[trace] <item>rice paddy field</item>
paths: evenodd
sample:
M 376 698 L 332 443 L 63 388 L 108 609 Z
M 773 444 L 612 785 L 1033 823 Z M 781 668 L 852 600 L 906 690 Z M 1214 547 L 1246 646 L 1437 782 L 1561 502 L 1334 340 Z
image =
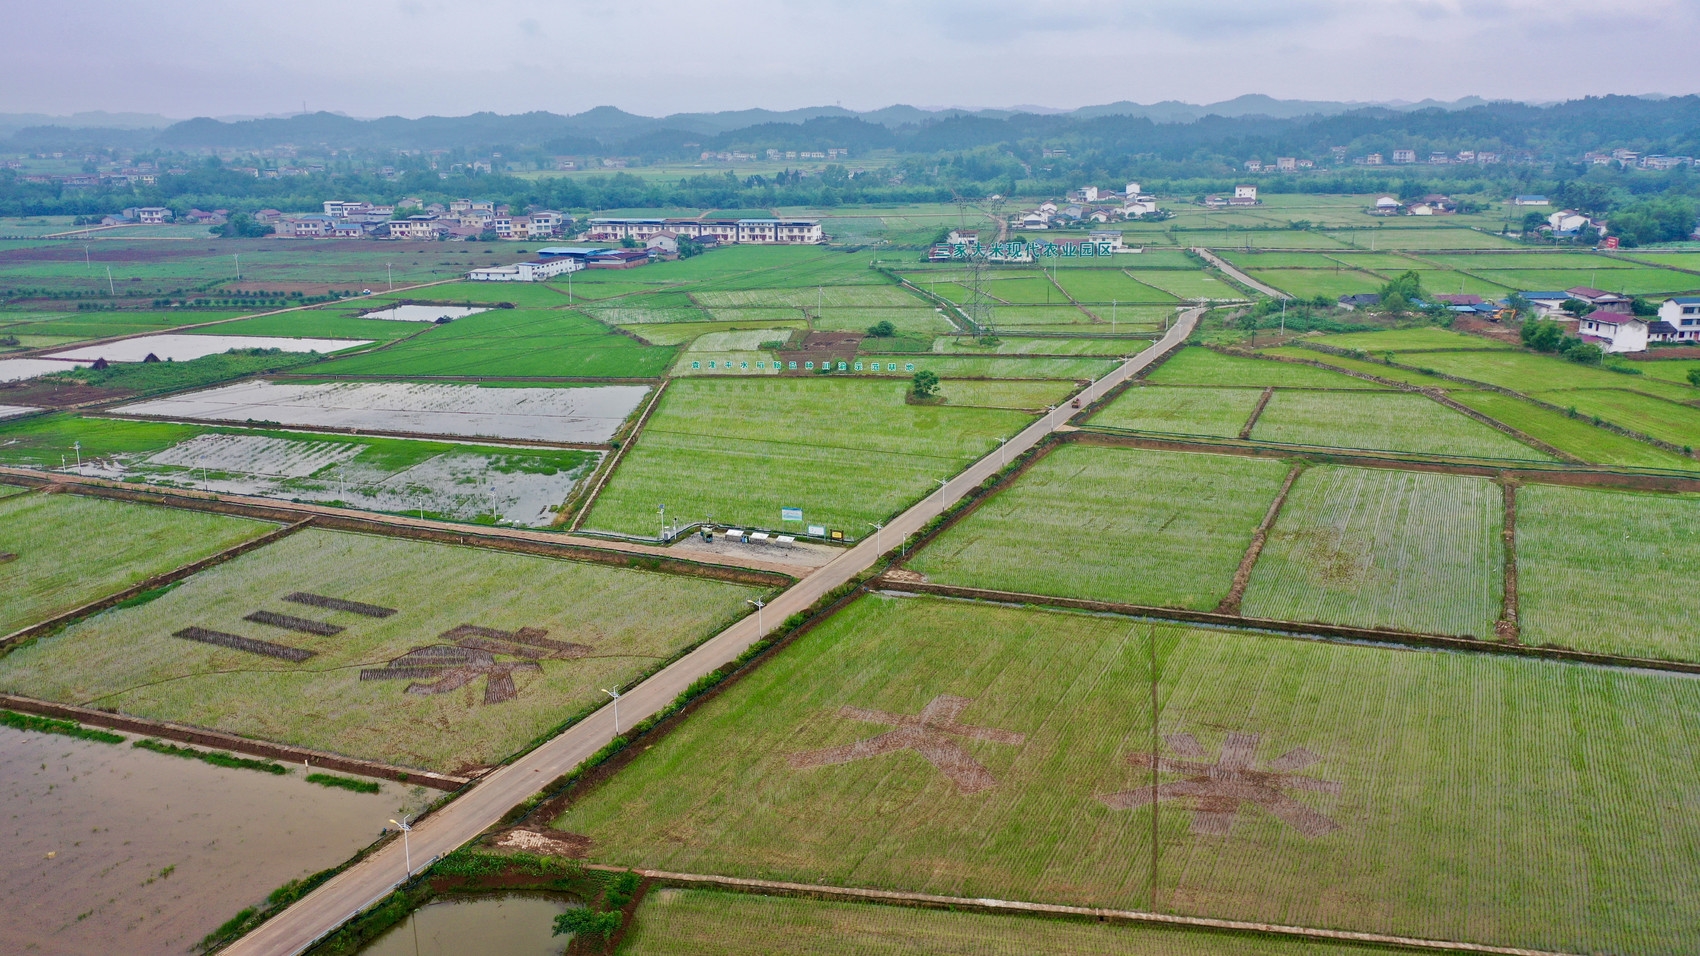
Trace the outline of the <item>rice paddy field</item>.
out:
M 1270 460 L 1070 444 L 1055 450 L 917 554 L 905 566 L 937 583 L 1146 605 L 1212 610 L 1227 595 L 1240 559 L 1289 469 L 1284 463 Z
M 1690 788 L 1697 738 L 1690 720 L 1700 685 L 1685 677 L 1468 654 L 1410 652 L 1183 628 L 1115 618 L 931 599 L 865 596 L 717 698 L 577 802 L 557 825 L 592 838 L 595 861 L 678 871 L 1018 900 L 1111 906 L 1568 951 L 1687 952 L 1700 911 L 1700 878 L 1689 864 L 1700 844 L 1700 819 L 1673 810 Z M 844 749 L 930 707 L 932 764 L 904 743 Z M 1216 775 L 1246 765 L 1271 775 L 1269 795 L 1208 798 Z M 1154 847 L 1149 787 L 1155 742 L 1161 781 L 1190 777 L 1193 785 L 1159 790 Z
M 0 463 L 161 486 L 325 504 L 381 512 L 484 524 L 550 526 L 560 505 L 600 459 L 601 452 L 574 448 L 548 448 L 174 424 L 165 422 L 86 418 L 60 413 L 23 420 L 0 430 Z
M 17 556 L 0 565 L 0 634 L 11 633 L 272 531 L 276 524 L 232 517 L 178 511 L 67 494 L 30 493 L 0 496 L 0 552 Z
M 1246 616 L 1492 638 L 1503 598 L 1502 496 L 1499 486 L 1483 478 L 1321 465 L 1308 468 L 1293 485 L 1250 578 L 1241 609 Z
M 614 332 L 589 317 L 574 311 L 495 310 L 463 318 L 384 349 L 323 364 L 314 371 L 334 375 L 398 378 L 421 376 L 468 376 L 572 378 L 657 378 L 672 364 L 674 349 L 648 345 Z
M 1576 418 L 1538 406 L 1518 398 L 1491 391 L 1460 390 L 1450 394 L 1453 399 L 1548 444 L 1593 463 L 1645 468 L 1692 471 L 1700 468 L 1700 463 L 1645 442 L 1635 440 L 1595 426 L 1587 418 Z
M 1519 617 L 1523 641 L 1614 654 L 1675 660 L 1700 660 L 1695 627 L 1700 605 L 1691 587 L 1666 583 L 1693 581 L 1700 572 L 1700 501 L 1687 497 L 1530 484 L 1518 489 L 1517 506 Z
M 381 537 L 307 530 L 194 576 L 155 600 L 90 618 L 0 658 L 0 686 L 13 693 L 98 707 L 409 766 L 448 771 L 495 763 L 595 701 L 602 687 L 620 686 L 741 616 L 758 590 L 702 579 Z
M 474 244 L 417 242 L 298 242 L 273 239 L 209 239 L 190 241 L 166 239 L 157 226 L 144 233 L 110 238 L 100 234 L 72 240 L 39 239 L 9 246 L 0 257 L 0 288 L 98 294 L 108 292 L 107 268 L 121 299 L 213 294 L 204 290 L 278 290 L 321 294 L 331 289 L 352 292 L 387 289 L 392 276 L 398 286 L 449 279 L 474 268 L 513 260 L 513 249 Z M 239 279 L 234 255 L 241 255 Z
M 1381 385 L 1351 376 L 1309 366 L 1228 355 L 1196 346 L 1182 348 L 1146 377 L 1147 381 L 1160 385 L 1353 389 L 1383 389 Z
M 1573 408 L 1581 416 L 1598 418 L 1682 447 L 1700 447 L 1700 408 L 1651 396 L 1638 390 L 1577 388 L 1549 391 L 1532 391 L 1530 396 L 1568 409 Z
M 1505 434 L 1419 395 L 1408 393 L 1356 392 L 1344 393 L 1277 390 L 1250 435 L 1254 440 L 1295 445 L 1352 448 L 1458 457 L 1541 461 L 1551 458 Z
M 1262 389 L 1209 386 L 1170 386 L 1148 385 L 1129 389 L 1091 418 L 1091 425 L 1156 433 L 1197 435 L 1230 438 L 1238 436 L 1262 397 Z
M 1062 956 L 1246 956 L 1378 954 L 1386 950 L 1304 940 L 1209 933 L 1189 929 L 982 914 L 965 912 L 664 887 L 648 891 L 623 939 L 620 952 L 632 956 L 730 956 L 755 953 L 796 954 L 803 956 Z
M 711 520 L 761 528 L 778 527 L 781 507 L 802 507 L 808 524 L 828 525 L 856 538 L 868 533 L 867 523 L 881 520 L 936 488 L 935 479 L 948 478 L 997 446 L 994 438 L 1014 434 L 1031 420 L 1031 414 L 1013 410 L 907 405 L 905 381 L 821 377 L 769 379 L 679 379 L 672 384 L 595 502 L 583 528 L 650 536 L 658 527 L 658 504 L 680 521 Z

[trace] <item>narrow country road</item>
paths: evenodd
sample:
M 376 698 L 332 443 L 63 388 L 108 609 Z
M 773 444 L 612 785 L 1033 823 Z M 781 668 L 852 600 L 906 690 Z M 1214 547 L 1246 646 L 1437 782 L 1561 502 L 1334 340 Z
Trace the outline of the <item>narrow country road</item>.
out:
M 777 625 L 876 563 L 886 543 L 893 544 L 920 529 L 952 503 L 1002 469 L 1004 462 L 1033 447 L 1076 413 L 1066 403 L 1045 414 L 999 449 L 974 463 L 920 503 L 888 521 L 878 538 L 865 539 L 775 598 L 758 615 L 743 618 L 677 662 L 629 690 L 620 698 L 620 727 L 629 727 L 666 706 L 698 678 L 732 661 L 763 636 L 769 619 Z M 420 847 L 412 856 L 417 869 L 435 857 L 453 851 L 499 821 L 504 813 L 589 757 L 617 735 L 612 710 L 606 706 L 528 754 L 486 776 L 415 827 L 409 839 Z M 331 880 L 226 949 L 229 956 L 293 956 L 390 892 L 407 877 L 402 841 L 395 841 Z M 1080 397 L 1086 404 L 1131 377 L 1186 340 L 1204 310 L 1187 310 L 1162 339 L 1087 388 Z
M 1290 295 L 1253 279 L 1238 269 L 1205 248 L 1195 246 L 1191 251 L 1199 255 L 1211 264 L 1244 285 L 1262 293 L 1278 299 L 1292 299 Z

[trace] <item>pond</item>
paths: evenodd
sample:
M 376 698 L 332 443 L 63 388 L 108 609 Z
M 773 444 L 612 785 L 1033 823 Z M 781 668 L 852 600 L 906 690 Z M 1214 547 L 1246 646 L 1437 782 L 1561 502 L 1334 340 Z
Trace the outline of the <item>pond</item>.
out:
M 360 956 L 553 956 L 561 952 L 571 937 L 553 935 L 553 919 L 576 905 L 564 899 L 538 895 L 512 894 L 463 900 L 441 900 L 419 908 L 404 921 L 360 951 Z

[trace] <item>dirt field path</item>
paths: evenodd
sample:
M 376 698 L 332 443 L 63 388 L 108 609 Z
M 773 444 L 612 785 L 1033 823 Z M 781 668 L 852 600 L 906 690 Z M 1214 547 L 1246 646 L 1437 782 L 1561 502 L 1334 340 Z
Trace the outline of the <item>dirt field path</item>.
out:
M 612 710 L 605 707 L 535 750 L 487 776 L 415 827 L 409 840 L 420 843 L 419 865 L 452 851 L 499 821 L 504 813 L 599 750 L 616 735 Z M 626 728 L 663 708 L 698 678 L 734 660 L 766 633 L 757 625 L 771 619 L 777 625 L 876 563 L 882 553 L 872 539 L 844 552 L 769 603 L 760 617 L 745 617 L 674 664 L 626 692 L 621 699 L 620 725 Z M 386 894 L 407 877 L 402 843 L 394 842 L 334 878 L 224 951 L 231 956 L 287 956 L 298 953 Z M 1000 470 L 1000 453 L 992 452 L 952 479 L 935 494 L 887 522 L 882 540 L 894 543 L 915 532 L 952 503 Z M 1085 405 L 1185 342 L 1204 310 L 1192 309 L 1156 344 L 1096 382 L 1080 396 Z M 1065 402 L 1008 441 L 1007 456 L 1018 456 L 1068 421 L 1076 411 Z
M 1292 299 L 1290 295 L 1253 279 L 1224 260 L 1203 247 L 1196 247 L 1191 250 L 1198 254 L 1208 262 L 1245 286 L 1277 299 Z

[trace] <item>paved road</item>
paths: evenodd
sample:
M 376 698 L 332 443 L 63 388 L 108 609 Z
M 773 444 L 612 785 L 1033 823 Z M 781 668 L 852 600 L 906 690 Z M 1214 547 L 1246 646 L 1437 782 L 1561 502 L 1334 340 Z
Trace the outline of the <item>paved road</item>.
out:
M 1200 247 L 1196 247 L 1191 250 L 1198 254 L 1210 263 L 1243 284 L 1265 294 L 1278 299 L 1292 299 L 1290 295 L 1251 278 L 1246 274 L 1220 258 L 1208 250 Z
M 1066 423 L 1075 411 L 1065 404 L 1035 422 L 1009 441 L 1004 449 L 979 460 L 920 503 L 890 520 L 878 538 L 863 541 L 774 599 L 757 615 L 742 619 L 682 659 L 625 693 L 619 704 L 620 727 L 628 727 L 666 706 L 696 679 L 732 661 L 766 633 L 765 621 L 780 623 L 877 562 L 885 546 L 917 531 L 942 510 L 1003 468 L 1003 462 L 1020 454 Z M 412 831 L 409 842 L 420 844 L 411 857 L 417 865 L 454 850 L 497 822 L 503 814 L 596 752 L 616 735 L 613 708 L 605 707 L 537 749 L 485 777 L 444 808 L 427 817 Z M 341 874 L 225 950 L 232 956 L 291 956 L 385 895 L 406 877 L 403 845 L 398 840 Z M 1092 401 L 1183 342 L 1197 323 L 1202 309 L 1189 310 L 1159 342 L 1089 387 L 1081 396 L 1084 402 Z

